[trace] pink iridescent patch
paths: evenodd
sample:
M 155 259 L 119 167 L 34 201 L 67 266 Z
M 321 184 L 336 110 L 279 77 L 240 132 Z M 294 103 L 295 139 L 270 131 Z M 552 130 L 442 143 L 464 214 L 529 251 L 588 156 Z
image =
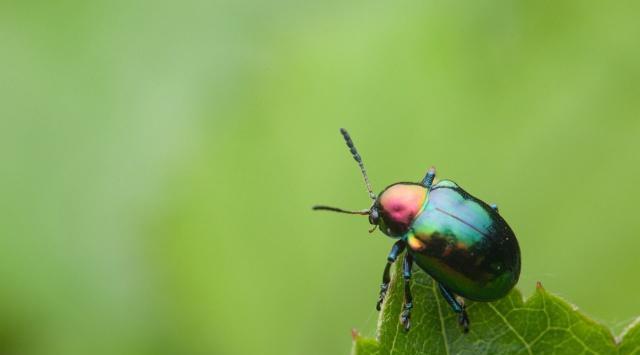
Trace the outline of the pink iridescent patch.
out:
M 409 225 L 421 208 L 426 196 L 426 191 L 423 187 L 416 185 L 395 185 L 386 190 L 383 195 L 380 202 L 383 210 L 394 222 Z

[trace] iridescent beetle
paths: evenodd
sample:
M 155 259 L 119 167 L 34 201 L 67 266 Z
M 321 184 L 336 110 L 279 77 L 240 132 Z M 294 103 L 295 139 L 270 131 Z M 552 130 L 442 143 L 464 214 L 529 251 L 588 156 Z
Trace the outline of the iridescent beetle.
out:
M 373 192 L 361 158 L 346 130 L 340 129 L 345 141 L 362 172 L 366 186 L 373 203 L 369 210 L 351 211 L 319 204 L 312 209 L 370 216 L 369 221 L 374 227 L 368 232 L 372 232 L 378 227 L 386 235 L 397 240 L 388 255 L 376 308 L 380 310 L 389 286 L 391 265 L 408 245 L 408 249 L 403 261 L 404 293 L 404 304 L 400 319 L 406 331 L 410 328 L 411 310 L 413 306 L 410 285 L 412 266 L 414 262 L 435 280 L 443 297 L 458 316 L 458 320 L 465 333 L 469 330 L 469 320 L 461 297 L 475 301 L 491 301 L 504 297 L 517 283 L 520 272 L 520 249 L 514 233 L 499 213 L 496 205 L 490 205 L 472 196 L 452 181 L 443 180 L 434 184 L 435 168 L 430 168 L 420 183 L 400 182 L 388 186 L 377 197 Z

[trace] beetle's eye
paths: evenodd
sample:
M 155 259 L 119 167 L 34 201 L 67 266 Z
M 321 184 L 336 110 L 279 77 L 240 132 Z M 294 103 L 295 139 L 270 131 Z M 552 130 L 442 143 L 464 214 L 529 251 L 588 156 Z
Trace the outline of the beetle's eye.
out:
M 375 225 L 377 225 L 379 221 L 379 216 L 378 211 L 376 208 L 372 208 L 370 212 L 369 217 L 370 224 Z

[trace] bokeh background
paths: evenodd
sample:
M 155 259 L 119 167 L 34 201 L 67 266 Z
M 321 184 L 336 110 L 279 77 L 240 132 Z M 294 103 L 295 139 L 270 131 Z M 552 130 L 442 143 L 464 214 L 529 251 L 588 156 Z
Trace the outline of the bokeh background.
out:
M 223 1 L 36 1 L 0 1 L 0 354 L 348 354 L 351 327 L 372 335 L 376 320 L 375 304 L 381 273 L 391 241 L 379 234 L 369 235 L 366 218 L 311 212 L 310 205 L 324 203 L 349 208 L 366 208 L 370 204 L 358 171 L 337 130 L 349 127 L 377 191 L 394 181 L 419 180 L 430 165 L 480 198 L 497 204 L 518 236 L 524 257 L 520 289 L 530 295 L 537 280 L 619 333 L 639 313 L 640 178 L 640 47 L 639 2 L 557 1 Z

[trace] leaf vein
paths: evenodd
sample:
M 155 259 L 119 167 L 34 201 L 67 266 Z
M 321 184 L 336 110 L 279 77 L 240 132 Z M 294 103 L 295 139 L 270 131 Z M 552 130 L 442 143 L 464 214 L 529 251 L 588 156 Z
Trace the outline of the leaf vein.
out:
M 522 343 L 525 347 L 530 355 L 532 355 L 532 353 L 531 349 L 529 345 L 521 335 L 516 330 L 509 322 L 495 307 L 492 303 L 487 303 L 487 304 L 501 319 L 504 323 L 513 333 Z
M 443 315 L 441 307 L 441 305 L 438 293 L 436 289 L 436 284 L 435 279 L 432 283 L 432 287 L 435 300 L 436 300 L 437 306 L 440 322 L 444 345 L 446 353 L 446 354 L 450 354 L 449 346 L 448 343 L 448 339 L 446 333 Z

